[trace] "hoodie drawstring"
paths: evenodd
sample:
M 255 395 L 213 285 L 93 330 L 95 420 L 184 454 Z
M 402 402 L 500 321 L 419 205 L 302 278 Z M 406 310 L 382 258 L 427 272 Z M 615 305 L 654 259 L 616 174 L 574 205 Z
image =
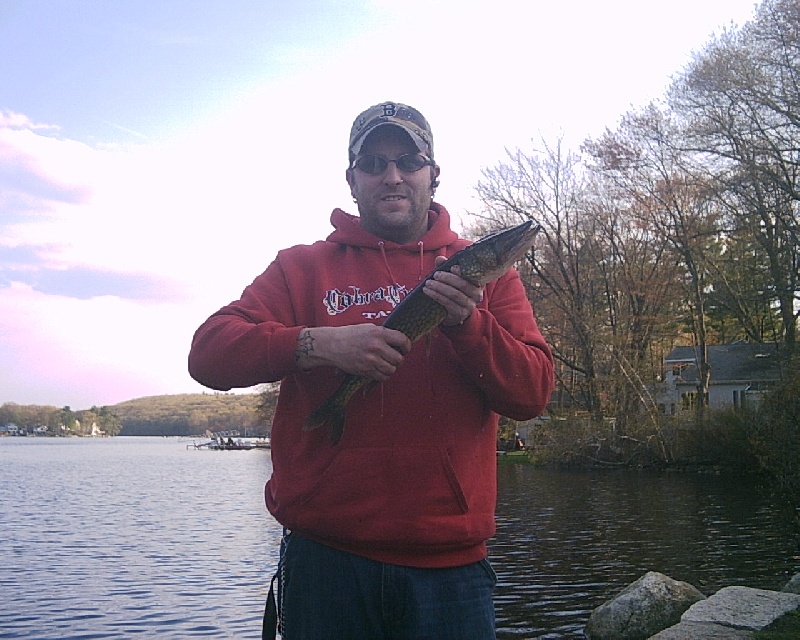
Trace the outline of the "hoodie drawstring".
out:
M 419 261 L 418 264 L 418 281 L 421 281 L 427 273 L 424 260 L 424 243 L 420 239 L 417 243 Z M 392 273 L 388 260 L 385 248 L 385 242 L 381 240 L 378 244 L 383 263 L 390 278 L 390 282 L 394 284 L 397 282 Z
M 389 265 L 387 256 L 385 250 L 385 245 L 384 241 L 379 241 L 378 245 L 383 262 L 389 276 L 391 285 L 397 282 L 396 281 L 392 273 Z
M 417 243 L 418 255 L 418 283 L 429 273 L 425 268 L 424 242 L 420 239 Z M 435 389 L 432 373 L 429 366 L 430 362 L 431 336 L 428 335 L 425 340 L 427 353 L 425 370 L 427 382 L 430 389 Z M 378 246 L 382 259 L 384 265 L 392 284 L 398 284 L 391 270 L 385 248 L 385 242 L 382 240 L 378 242 Z M 381 418 L 383 413 L 384 397 L 384 384 L 380 385 L 381 401 Z

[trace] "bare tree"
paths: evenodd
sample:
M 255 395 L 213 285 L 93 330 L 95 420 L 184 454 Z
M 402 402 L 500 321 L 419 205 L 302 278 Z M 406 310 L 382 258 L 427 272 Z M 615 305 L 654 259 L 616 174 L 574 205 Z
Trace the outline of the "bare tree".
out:
M 662 372 L 662 357 L 672 344 L 672 340 L 677 331 L 676 310 L 680 308 L 680 269 L 670 253 L 668 243 L 650 229 L 632 209 L 637 204 L 611 184 L 598 180 L 594 214 L 604 243 L 606 258 L 599 266 L 605 285 L 609 334 L 607 347 L 610 356 L 609 401 L 614 403 L 608 411 L 616 417 L 619 432 L 628 432 L 628 420 L 638 421 L 643 409 L 652 421 L 657 420 L 658 406 L 650 391 Z
M 543 226 L 543 232 L 528 265 L 532 277 L 528 279 L 530 295 L 559 365 L 556 371 L 558 386 L 555 398 L 560 406 L 585 407 L 596 421 L 602 420 L 601 392 L 598 386 L 602 367 L 598 361 L 604 328 L 605 308 L 604 288 L 596 267 L 603 258 L 597 252 L 595 220 L 587 214 L 589 208 L 586 202 L 588 188 L 578 155 L 564 150 L 561 139 L 551 146 L 542 140 L 543 148 L 529 153 L 507 151 L 508 160 L 484 171 L 476 190 L 484 206 L 482 217 L 493 225 L 504 226 L 530 218 Z
M 704 408 L 707 404 L 710 369 L 707 356 L 708 337 L 706 308 L 709 283 L 707 262 L 709 244 L 717 232 L 717 220 L 709 199 L 708 185 L 688 170 L 685 158 L 679 150 L 675 140 L 678 130 L 667 112 L 652 104 L 643 110 L 626 114 L 616 132 L 608 131 L 599 141 L 587 141 L 584 148 L 595 160 L 594 168 L 630 200 L 630 210 L 649 231 L 670 249 L 671 258 L 681 264 L 687 313 L 698 354 L 699 379 L 696 402 L 698 424 L 703 422 Z
M 730 233 L 751 236 L 765 262 L 770 281 L 766 289 L 778 304 L 781 323 L 780 335 L 789 353 L 795 352 L 799 267 L 800 166 L 800 4 L 795 0 L 765 0 L 758 9 L 754 20 L 738 31 L 728 31 L 711 41 L 673 85 L 669 92 L 672 108 L 685 122 L 686 150 L 706 157 L 705 165 L 710 175 L 723 186 L 719 193 L 730 217 Z M 748 333 L 752 338 L 757 332 L 751 323 Z M 743 306 L 734 305 L 743 321 Z
M 630 213 L 631 199 L 594 180 L 578 154 L 565 151 L 560 140 L 552 146 L 543 141 L 541 151 L 508 153 L 509 161 L 487 170 L 477 190 L 484 205 L 484 224 L 509 225 L 526 218 L 535 219 L 545 230 L 528 266 L 530 294 L 558 360 L 558 406 L 586 409 L 595 424 L 601 425 L 605 416 L 614 416 L 618 433 L 625 433 L 629 419 L 635 421 L 645 407 L 653 417 L 657 409 L 650 390 L 661 368 L 661 352 L 654 357 L 653 342 L 673 317 L 666 311 L 675 305 L 675 260 L 664 260 L 667 244 Z

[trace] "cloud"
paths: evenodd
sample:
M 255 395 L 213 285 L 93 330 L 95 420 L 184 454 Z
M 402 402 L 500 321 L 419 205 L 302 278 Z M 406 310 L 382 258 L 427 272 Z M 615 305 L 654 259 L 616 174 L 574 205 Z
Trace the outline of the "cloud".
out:
M 18 128 L 0 126 L 4 162 L 0 162 L 5 196 L 0 202 L 0 311 L 0 401 L 80 406 L 110 404 L 139 396 L 202 390 L 186 373 L 186 357 L 193 332 L 210 313 L 241 294 L 242 289 L 273 260 L 278 249 L 297 242 L 314 241 L 328 232 L 328 216 L 336 201 L 330 189 L 346 195 L 342 146 L 330 144 L 333 162 L 296 147 L 305 128 L 275 127 L 274 122 L 291 122 L 288 105 L 279 112 L 261 102 L 218 120 L 199 124 L 190 135 L 173 140 L 121 148 L 96 147 L 53 135 L 50 129 L 25 128 L 26 118 L 15 118 Z M 309 160 L 343 168 L 312 177 L 308 174 Z M 317 124 L 328 135 L 333 135 L 321 121 Z M 298 177 L 301 188 L 288 179 Z
M 48 295 L 61 296 L 83 300 L 106 296 L 110 296 L 142 302 L 184 302 L 187 298 L 185 288 L 170 278 L 142 272 L 119 272 L 80 265 L 62 267 L 54 266 L 47 255 L 53 248 L 28 246 L 0 247 L 0 288 L 10 286 L 15 283 L 29 286 L 32 290 Z
M 106 197 L 99 208 L 95 200 L 107 191 L 106 180 L 118 187 L 120 172 L 124 174 L 126 153 L 97 150 L 73 141 L 57 139 L 48 135 L 55 127 L 36 125 L 23 115 L 3 113 L 0 122 L 0 287 L 7 287 L 14 283 L 24 284 L 43 294 L 87 300 L 95 297 L 111 296 L 143 302 L 186 300 L 186 289 L 174 279 L 148 270 L 140 252 L 136 252 L 138 264 L 119 262 L 114 257 L 124 253 L 117 245 L 110 253 L 103 250 L 113 235 L 108 233 L 109 210 L 120 211 L 120 204 Z M 117 220 L 116 228 L 131 224 Z
M 156 278 L 149 274 L 119 273 L 97 270 L 84 267 L 73 267 L 62 270 L 51 269 L 42 271 L 33 279 L 32 285 L 35 290 L 48 295 L 60 295 L 85 300 L 105 296 L 114 296 L 130 300 L 147 301 L 161 300 L 178 303 L 183 296 L 178 287 L 171 286 L 161 278 Z
M 186 368 L 186 357 L 192 333 L 200 321 L 200 313 L 190 305 L 176 304 L 141 305 L 133 301 L 110 297 L 82 300 L 45 294 L 17 283 L 0 290 L 0 361 L 3 365 L 0 369 L 0 403 L 10 401 L 26 404 L 70 405 L 75 408 L 112 404 L 132 398 L 169 392 L 189 392 L 202 389 L 189 378 Z
M 91 190 L 85 185 L 73 184 L 60 180 L 45 169 L 37 158 L 16 147 L 9 141 L 0 138 L 0 208 L 8 202 L 26 203 L 32 212 L 36 212 L 39 206 L 51 201 L 75 204 L 83 204 L 89 201 Z
M 55 125 L 35 123 L 26 115 L 3 110 L 0 110 L 0 128 L 39 130 L 45 130 L 56 131 L 60 128 Z

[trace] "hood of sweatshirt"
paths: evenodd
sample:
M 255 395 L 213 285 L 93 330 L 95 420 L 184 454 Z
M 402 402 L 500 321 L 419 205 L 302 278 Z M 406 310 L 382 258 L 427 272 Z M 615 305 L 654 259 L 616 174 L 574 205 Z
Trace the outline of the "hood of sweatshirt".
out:
M 426 251 L 437 250 L 450 245 L 458 239 L 457 235 L 450 227 L 450 216 L 446 209 L 440 204 L 433 202 L 428 213 L 428 232 L 418 241 L 401 245 L 388 240 L 384 240 L 364 230 L 359 217 L 348 213 L 338 208 L 332 212 L 330 220 L 335 229 L 327 238 L 328 241 L 344 245 L 374 248 L 382 245 L 387 250 L 395 249 L 404 250 L 417 253 L 420 249 L 420 242 Z

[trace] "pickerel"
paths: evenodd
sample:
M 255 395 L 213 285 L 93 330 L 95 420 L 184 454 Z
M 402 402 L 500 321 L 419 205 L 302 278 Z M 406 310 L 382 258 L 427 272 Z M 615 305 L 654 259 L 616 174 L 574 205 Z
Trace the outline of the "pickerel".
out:
M 446 309 L 423 292 L 424 283 L 437 271 L 449 271 L 458 265 L 462 277 L 479 287 L 497 279 L 508 271 L 531 247 L 541 227 L 528 221 L 514 227 L 492 233 L 456 253 L 431 272 L 400 302 L 384 322 L 382 326 L 402 332 L 413 342 L 431 332 L 446 316 Z M 342 381 L 336 392 L 316 408 L 304 422 L 304 429 L 311 430 L 328 423 L 332 443 L 337 445 L 344 431 L 346 405 L 356 391 L 372 380 L 348 373 Z

